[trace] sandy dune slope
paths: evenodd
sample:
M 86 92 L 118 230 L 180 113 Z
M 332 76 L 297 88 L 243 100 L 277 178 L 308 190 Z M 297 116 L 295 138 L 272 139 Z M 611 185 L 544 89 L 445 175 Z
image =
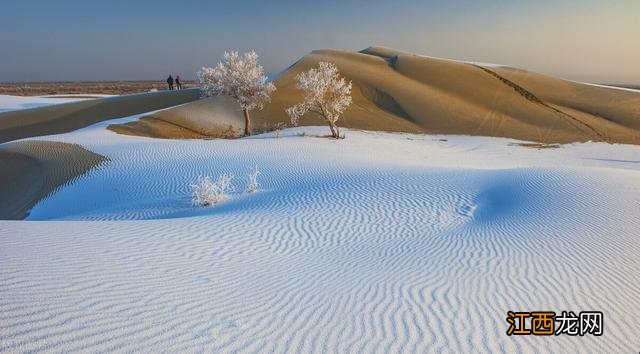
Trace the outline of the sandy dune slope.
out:
M 196 88 L 187 90 L 155 92 L 87 100 L 8 112 L 0 113 L 0 143 L 27 137 L 39 136 L 66 132 L 81 128 L 103 120 L 129 116 L 165 108 L 196 100 L 199 96 L 199 92 Z
M 150 137 L 182 139 L 189 138 L 229 138 L 242 136 L 244 132 L 244 116 L 237 104 L 227 96 L 219 96 L 200 100 L 155 112 L 140 119 L 122 124 L 112 124 L 107 128 L 121 134 L 146 136 Z
M 637 134 L 640 129 L 640 91 L 637 91 L 593 85 L 588 85 L 559 79 L 534 73 L 507 67 L 501 67 L 493 70 L 505 78 L 525 87 L 536 93 L 538 97 L 551 105 L 570 112 L 579 112 L 585 120 L 590 119 L 597 124 L 603 123 L 597 119 L 606 120 L 613 124 L 626 127 L 635 130 Z
M 40 200 L 94 167 L 105 161 L 104 157 L 83 149 L 79 145 L 47 141 L 28 140 L 0 145 L 0 208 L 0 219 L 22 219 L 28 215 L 30 209 Z
M 354 81 L 354 107 L 346 112 L 343 124 L 349 127 L 368 129 L 400 131 L 410 130 L 407 123 L 432 133 L 464 134 L 508 137 L 526 140 L 561 143 L 591 140 L 630 143 L 640 143 L 640 94 L 621 90 L 602 88 L 565 81 L 525 71 L 495 66 L 484 66 L 419 56 L 390 49 L 372 47 L 357 53 L 351 53 L 327 50 L 311 52 L 274 80 L 279 89 L 271 106 L 263 113 L 257 113 L 267 121 L 280 119 L 279 109 L 290 105 L 300 97 L 294 87 L 293 76 L 323 60 L 335 62 L 346 76 Z
M 289 122 L 284 110 L 301 99 L 302 95 L 295 87 L 295 75 L 316 65 L 320 61 L 330 61 L 336 63 L 343 74 L 354 82 L 353 103 L 339 124 L 352 128 L 372 130 L 494 136 L 549 143 L 564 143 L 588 140 L 639 144 L 640 140 L 640 93 L 631 91 L 570 82 L 522 70 L 486 64 L 478 64 L 420 56 L 387 48 L 371 47 L 358 53 L 330 50 L 314 51 L 272 78 L 278 89 L 269 105 L 262 111 L 253 113 L 257 130 L 262 131 L 272 128 L 279 122 Z M 317 125 L 323 122 L 316 117 L 305 117 L 300 122 L 305 125 Z M 149 135 L 142 129 L 140 135 Z

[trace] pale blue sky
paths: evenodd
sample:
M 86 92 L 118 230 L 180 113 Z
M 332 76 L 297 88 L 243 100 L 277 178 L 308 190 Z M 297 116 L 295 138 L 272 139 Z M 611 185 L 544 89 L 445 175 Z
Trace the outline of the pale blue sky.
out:
M 400 0 L 376 3 L 372 1 L 317 1 L 313 3 L 298 1 L 172 1 L 158 0 L 154 1 L 2 0 L 0 4 L 0 81 L 114 80 L 161 79 L 176 72 L 188 79 L 201 65 L 213 65 L 225 50 L 257 50 L 267 71 L 277 70 L 314 49 L 325 48 L 359 50 L 372 45 L 381 45 L 422 54 L 457 59 L 500 63 L 576 80 L 640 84 L 640 0 L 583 0 L 549 1 L 478 0 L 422 1 Z

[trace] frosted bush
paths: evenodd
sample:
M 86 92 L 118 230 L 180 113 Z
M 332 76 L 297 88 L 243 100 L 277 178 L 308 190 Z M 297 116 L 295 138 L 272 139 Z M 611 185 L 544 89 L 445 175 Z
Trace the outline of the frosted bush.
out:
M 252 193 L 258 191 L 260 187 L 260 185 L 257 180 L 258 177 L 261 173 L 256 166 L 249 174 L 248 177 L 248 182 L 246 190 L 247 193 Z
M 196 206 L 201 206 L 205 207 L 214 205 L 229 199 L 232 192 L 236 190 L 232 182 L 233 175 L 226 173 L 218 177 L 217 181 L 213 181 L 209 176 L 199 177 L 196 183 L 191 185 L 192 191 L 192 204 Z
M 282 130 L 286 128 L 286 123 L 282 122 L 277 122 L 273 127 L 274 134 L 276 138 L 279 138 L 282 131 Z

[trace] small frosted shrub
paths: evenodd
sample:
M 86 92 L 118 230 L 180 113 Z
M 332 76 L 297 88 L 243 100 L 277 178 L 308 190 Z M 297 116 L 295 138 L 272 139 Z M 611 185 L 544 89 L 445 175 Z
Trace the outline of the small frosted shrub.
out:
M 219 176 L 217 180 L 213 181 L 209 176 L 199 177 L 196 183 L 191 185 L 192 191 L 192 205 L 197 206 L 208 207 L 225 201 L 230 198 L 230 193 L 234 192 L 235 188 L 232 182 L 233 175 L 224 173 L 224 174 Z
M 257 180 L 258 177 L 261 173 L 256 166 L 249 174 L 248 177 L 248 182 L 246 190 L 247 193 L 253 193 L 259 190 L 260 186 L 260 185 Z
M 286 128 L 286 123 L 282 122 L 277 122 L 273 127 L 274 134 L 276 138 L 279 138 L 281 133 L 284 128 Z

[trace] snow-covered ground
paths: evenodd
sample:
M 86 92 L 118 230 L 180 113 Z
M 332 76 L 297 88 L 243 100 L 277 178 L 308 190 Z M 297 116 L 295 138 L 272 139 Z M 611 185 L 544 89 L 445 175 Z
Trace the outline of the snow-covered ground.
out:
M 592 86 L 610 89 L 625 91 L 637 93 L 640 93 L 640 90 L 636 89 L 614 86 L 598 84 L 575 81 L 572 81 L 574 82 L 587 85 Z
M 511 139 L 457 136 L 436 136 L 346 131 L 347 139 L 338 141 L 312 136 L 329 133 L 326 127 L 287 129 L 277 138 L 270 134 L 235 140 L 162 140 L 118 135 L 105 129 L 108 121 L 70 133 L 37 139 L 78 143 L 110 160 L 35 206 L 28 221 L 0 221 L 0 351 L 87 351 L 340 352 L 476 352 L 480 351 L 635 352 L 640 348 L 640 257 L 640 146 L 588 143 L 538 150 L 514 145 Z M 506 336 L 506 311 L 603 311 L 604 336 Z M 215 176 L 232 172 L 238 190 L 229 201 L 209 209 L 190 206 L 190 185 L 201 174 Z M 253 194 L 242 193 L 248 173 L 258 165 L 262 190 Z
M 40 96 L 22 96 L 0 95 L 0 113 L 10 111 L 46 106 L 50 105 L 83 100 L 90 99 L 85 94 L 84 96 L 78 95 L 78 97 L 72 97 L 75 95 L 62 95 Z M 107 97 L 107 95 L 99 95 L 101 96 L 90 95 L 97 97 Z

